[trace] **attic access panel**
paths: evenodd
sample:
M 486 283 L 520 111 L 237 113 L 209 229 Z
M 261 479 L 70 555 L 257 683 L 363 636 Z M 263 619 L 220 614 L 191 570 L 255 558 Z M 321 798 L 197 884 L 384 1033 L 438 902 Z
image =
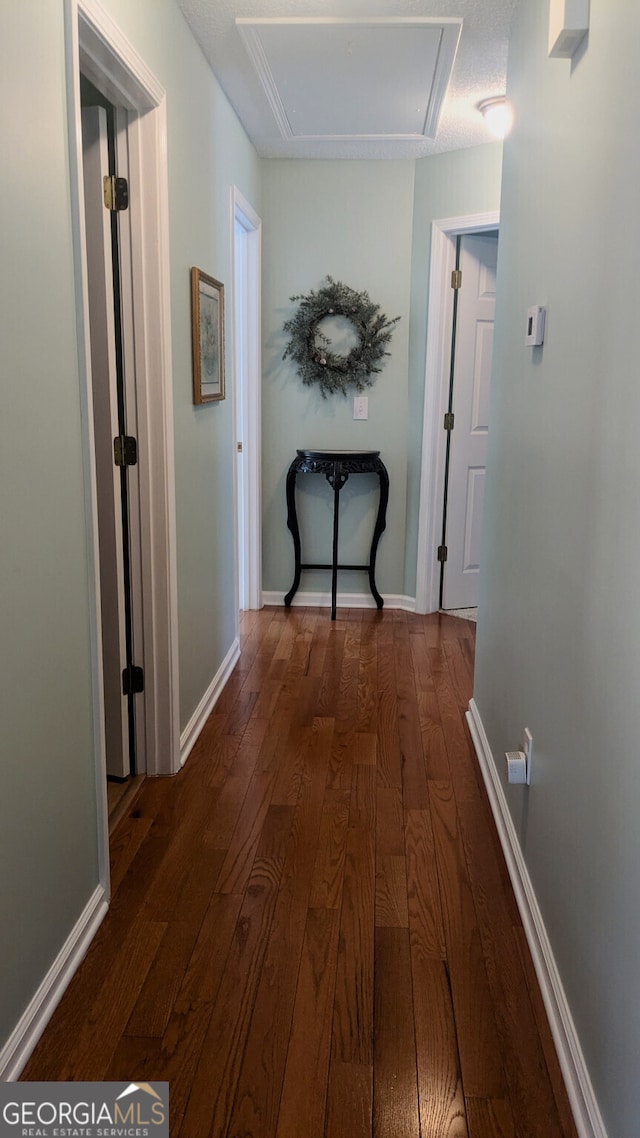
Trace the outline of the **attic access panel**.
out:
M 451 74 L 463 23 L 462 18 L 285 18 L 264 19 L 236 18 L 236 24 L 264 90 L 281 133 L 287 140 L 409 140 L 434 138 Z

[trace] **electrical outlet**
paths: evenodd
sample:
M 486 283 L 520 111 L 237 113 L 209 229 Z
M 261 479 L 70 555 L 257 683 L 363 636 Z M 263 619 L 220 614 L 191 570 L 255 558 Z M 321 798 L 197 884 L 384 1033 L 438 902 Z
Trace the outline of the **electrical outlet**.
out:
M 531 733 L 528 728 L 524 728 L 523 749 L 526 761 L 526 778 L 527 786 L 531 784 L 532 759 L 533 753 L 533 741 Z
M 354 396 L 353 420 L 368 420 L 368 396 Z

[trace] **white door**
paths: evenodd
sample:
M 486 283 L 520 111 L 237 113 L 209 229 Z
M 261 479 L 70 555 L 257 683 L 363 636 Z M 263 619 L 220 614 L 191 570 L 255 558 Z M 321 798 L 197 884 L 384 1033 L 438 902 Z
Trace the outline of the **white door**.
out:
M 446 609 L 477 607 L 480 564 L 480 543 L 482 530 L 494 320 L 498 239 L 495 233 L 463 235 L 460 240 L 461 285 L 458 289 L 451 405 L 455 425 L 451 429 L 446 497 L 445 542 L 447 554 L 443 567 L 442 607 Z
M 236 429 L 236 502 L 237 524 L 238 603 L 240 610 L 262 608 L 261 553 L 261 377 L 260 332 L 261 220 L 237 188 L 233 186 L 232 199 L 233 248 L 234 405 L 234 414 Z
M 90 329 L 92 385 L 98 507 L 98 531 L 100 562 L 101 612 L 107 774 L 122 779 L 130 774 L 128 701 L 122 690 L 122 673 L 126 666 L 126 642 L 124 566 L 120 473 L 114 462 L 113 440 L 119 434 L 117 396 L 116 349 L 110 216 L 103 201 L 103 178 L 108 174 L 107 112 L 101 107 L 86 107 L 82 109 L 83 165 Z

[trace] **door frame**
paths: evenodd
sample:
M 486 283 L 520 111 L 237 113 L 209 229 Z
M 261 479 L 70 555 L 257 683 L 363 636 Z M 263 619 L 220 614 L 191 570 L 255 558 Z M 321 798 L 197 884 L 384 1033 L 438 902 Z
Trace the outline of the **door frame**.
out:
M 257 609 L 262 608 L 261 487 L 261 257 L 262 221 L 237 186 L 233 184 L 231 193 L 232 328 L 234 389 L 233 411 L 234 449 L 242 442 L 243 478 L 239 478 L 237 453 L 234 463 L 236 586 L 236 608 Z M 238 278 L 237 266 L 240 250 L 236 234 L 236 223 L 243 231 L 242 245 L 246 253 L 246 264 L 242 282 Z M 240 287 L 242 291 L 243 320 L 239 320 Z M 239 360 L 244 361 L 240 383 Z M 241 542 L 245 557 L 240 557 Z
M 432 221 L 427 320 L 427 336 L 417 550 L 416 595 L 416 613 L 438 612 L 439 602 L 441 565 L 437 558 L 443 521 L 446 432 L 443 428 L 443 418 L 448 406 L 453 308 L 451 301 L 451 273 L 455 267 L 457 237 L 463 234 L 484 232 L 499 228 L 499 210 Z
M 108 890 L 108 820 L 103 715 L 99 563 L 90 362 L 79 75 L 81 70 L 112 103 L 129 111 L 128 132 L 130 176 L 140 188 L 130 204 L 132 281 L 139 461 L 143 646 L 145 681 L 145 727 L 148 775 L 173 774 L 180 768 L 178 683 L 177 587 L 169 255 L 168 178 L 166 155 L 166 102 L 164 89 L 97 0 L 64 0 L 71 206 L 74 252 L 78 346 L 83 424 L 83 450 L 91 603 L 91 643 L 96 777 L 101 881 Z

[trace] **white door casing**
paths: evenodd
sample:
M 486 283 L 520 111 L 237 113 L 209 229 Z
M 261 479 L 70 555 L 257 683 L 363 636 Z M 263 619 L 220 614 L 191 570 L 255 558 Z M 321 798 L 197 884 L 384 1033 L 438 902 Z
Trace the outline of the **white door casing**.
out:
M 443 566 L 443 584 L 442 607 L 446 609 L 477 607 L 480 566 L 480 544 L 483 516 L 494 320 L 498 242 L 497 234 L 470 234 L 460 237 L 460 266 L 463 283 L 458 291 L 452 405 L 455 426 L 451 434 L 447 490 L 446 534 L 447 559 Z
M 91 647 L 97 805 L 99 818 L 99 858 L 101 883 L 108 889 L 108 841 L 100 605 L 99 564 L 89 332 L 81 126 L 80 71 L 116 106 L 128 111 L 129 175 L 140 187 L 130 204 L 131 258 L 139 460 L 141 574 L 144 594 L 143 602 L 145 693 L 145 730 L 148 774 L 172 774 L 180 769 L 174 447 L 171 372 L 171 322 L 169 280 L 168 183 L 166 149 L 166 103 L 164 90 L 97 0 L 64 0 L 70 183 L 83 432 L 91 607 Z
M 456 258 L 456 239 L 459 234 L 496 230 L 499 226 L 499 212 L 491 212 L 453 217 L 432 221 L 427 324 L 427 341 L 417 553 L 416 594 L 416 611 L 421 613 L 436 612 L 439 607 L 441 565 L 436 556 L 442 533 L 446 433 L 443 428 L 444 415 L 448 407 L 452 326 L 452 293 L 450 281 Z
M 235 475 L 237 584 L 239 609 L 257 609 L 262 608 L 261 496 L 261 220 L 236 186 L 231 187 L 231 225 L 233 280 L 232 299 L 232 326 L 234 389 L 234 425 L 236 449 Z

